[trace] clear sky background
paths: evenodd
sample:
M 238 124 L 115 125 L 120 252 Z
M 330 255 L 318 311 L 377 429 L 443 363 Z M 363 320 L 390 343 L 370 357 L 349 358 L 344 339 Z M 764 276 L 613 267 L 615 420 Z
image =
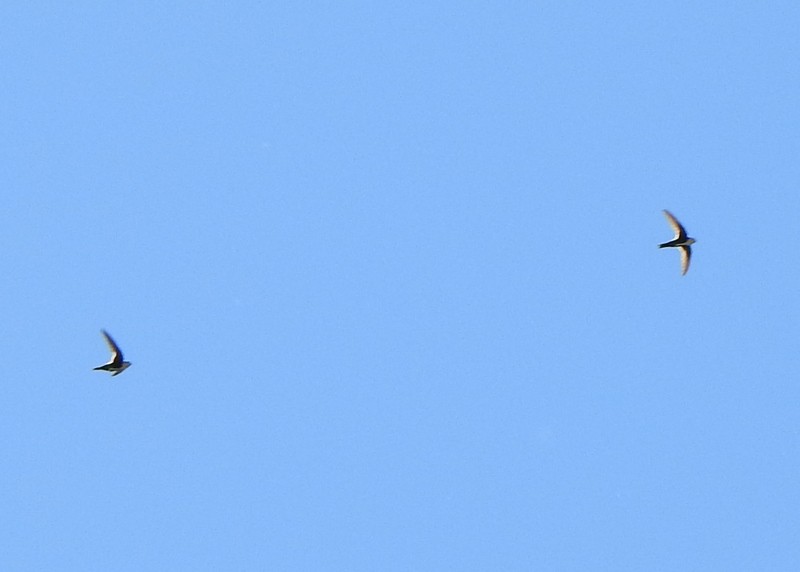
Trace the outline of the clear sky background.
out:
M 611 570 L 791 570 L 800 568 L 800 357 L 800 250 L 800 6 L 795 2 L 551 2 L 5 2 L 0 5 L 0 250 L 3 339 L 0 349 L 0 570 Z M 663 209 L 673 211 L 698 241 L 689 275 L 681 278 L 678 252 L 656 248 L 672 236 Z M 99 329 L 110 330 L 134 365 L 117 378 L 91 369 L 109 357 Z

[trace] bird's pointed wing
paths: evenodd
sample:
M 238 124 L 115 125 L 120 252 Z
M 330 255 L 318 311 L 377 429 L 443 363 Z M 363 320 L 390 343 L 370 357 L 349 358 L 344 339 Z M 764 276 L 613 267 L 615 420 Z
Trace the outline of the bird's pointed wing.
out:
M 122 352 L 111 336 L 104 330 L 101 330 L 104 337 L 109 348 L 112 353 L 112 358 L 111 363 L 122 362 L 123 360 L 123 356 Z
M 681 259 L 681 263 L 682 275 L 685 275 L 688 271 L 691 259 L 691 246 L 681 246 L 680 249 Z
M 668 221 L 670 225 L 673 229 L 675 233 L 675 239 L 685 239 L 687 235 L 685 229 L 675 217 L 669 211 L 665 209 L 663 212 Z

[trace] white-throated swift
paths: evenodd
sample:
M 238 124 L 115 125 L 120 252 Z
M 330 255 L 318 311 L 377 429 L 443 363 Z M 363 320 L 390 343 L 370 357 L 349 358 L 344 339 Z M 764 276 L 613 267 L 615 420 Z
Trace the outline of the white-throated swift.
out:
M 696 242 L 694 238 L 688 237 L 684 227 L 681 224 L 668 210 L 663 210 L 664 214 L 675 233 L 674 239 L 668 242 L 659 245 L 659 248 L 672 247 L 680 248 L 681 254 L 681 262 L 682 276 L 687 273 L 690 263 L 692 251 L 691 250 L 691 245 Z
M 121 373 L 132 364 L 128 361 L 124 361 L 123 354 L 119 347 L 112 338 L 105 330 L 101 330 L 112 354 L 111 360 L 107 363 L 92 369 L 97 370 L 104 370 L 112 373 L 112 377 Z

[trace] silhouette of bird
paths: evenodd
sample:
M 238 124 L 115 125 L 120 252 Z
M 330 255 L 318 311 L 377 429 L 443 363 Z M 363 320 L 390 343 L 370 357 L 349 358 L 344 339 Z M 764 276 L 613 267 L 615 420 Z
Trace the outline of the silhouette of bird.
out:
M 667 210 L 663 210 L 664 214 L 675 233 L 674 239 L 659 245 L 659 248 L 672 247 L 680 248 L 681 254 L 681 265 L 682 275 L 686 274 L 690 264 L 692 252 L 691 245 L 696 242 L 694 238 L 688 237 L 685 229 L 677 219 Z
M 112 354 L 111 360 L 107 363 L 97 367 L 93 368 L 93 370 L 104 370 L 112 373 L 112 377 L 121 373 L 132 364 L 128 361 L 124 361 L 123 354 L 119 347 L 112 338 L 105 330 L 101 330 L 101 331 Z

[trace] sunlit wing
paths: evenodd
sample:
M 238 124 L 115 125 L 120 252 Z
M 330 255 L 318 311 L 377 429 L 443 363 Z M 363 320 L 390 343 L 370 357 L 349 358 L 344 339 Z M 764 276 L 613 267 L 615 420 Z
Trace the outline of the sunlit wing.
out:
M 106 342 L 109 348 L 112 353 L 112 358 L 111 363 L 123 360 L 123 355 L 121 351 L 118 346 L 110 335 L 104 330 L 102 330 L 102 334 L 104 335 Z
M 663 212 L 668 221 L 670 225 L 673 229 L 675 233 L 675 239 L 679 238 L 684 239 L 686 238 L 686 232 L 684 228 L 676 218 L 669 211 L 665 209 Z
M 680 246 L 681 263 L 682 275 L 685 275 L 688 271 L 691 259 L 691 246 Z

